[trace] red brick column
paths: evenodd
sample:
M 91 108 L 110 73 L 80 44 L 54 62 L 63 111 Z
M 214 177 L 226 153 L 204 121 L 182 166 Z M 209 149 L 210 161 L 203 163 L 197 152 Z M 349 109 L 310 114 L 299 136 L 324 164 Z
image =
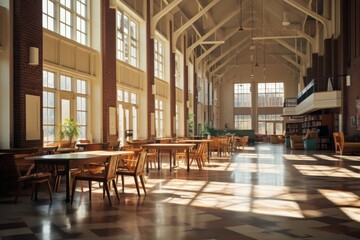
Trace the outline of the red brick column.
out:
M 171 130 L 170 136 L 172 137 L 176 137 L 175 131 L 176 127 L 174 120 L 176 116 L 176 98 L 175 71 L 175 53 L 176 49 L 172 49 L 173 30 L 172 25 L 172 21 L 170 21 L 169 24 L 169 30 L 170 36 L 169 40 L 170 44 L 170 83 L 170 124 L 170 132 Z
M 113 135 L 110 135 L 109 116 L 109 107 L 116 107 L 117 100 L 116 93 L 117 95 L 116 86 L 116 21 L 116 11 L 109 8 L 109 0 L 101 1 L 102 3 L 101 17 L 102 41 L 102 65 L 103 73 L 102 71 L 103 85 L 103 140 L 104 142 L 117 140 L 117 134 Z M 116 128 L 117 130 L 117 123 Z
M 12 147 L 24 148 L 27 147 L 38 147 L 42 146 L 43 137 L 42 128 L 42 108 L 40 113 L 41 125 L 40 123 L 41 135 L 41 139 L 37 140 L 26 141 L 26 117 L 25 94 L 40 96 L 42 106 L 42 93 L 43 89 L 42 84 L 42 72 L 43 68 L 42 61 L 43 39 L 42 16 L 42 0 L 22 0 L 20 1 L 13 1 L 13 70 L 13 108 L 14 143 Z M 37 47 L 39 50 L 39 65 L 29 65 L 29 47 Z
M 187 43 L 186 44 L 187 40 L 185 35 L 184 37 L 184 47 L 183 56 L 184 74 L 183 78 L 184 80 L 184 121 L 184 136 L 187 137 L 188 137 L 188 131 L 189 113 L 189 108 L 187 107 L 187 103 L 189 100 L 189 85 L 188 80 L 189 82 L 188 75 L 188 69 L 187 58 L 188 56 L 186 55 Z
M 150 0 L 145 1 L 147 5 L 146 12 L 146 49 L 147 53 L 146 57 L 147 63 L 146 71 L 147 79 L 147 138 L 152 139 L 156 136 L 151 133 L 151 127 L 152 129 L 151 122 L 151 115 L 155 116 L 155 97 L 152 93 L 152 85 L 155 84 L 154 73 L 154 40 L 151 36 L 151 28 L 150 24 L 151 18 L 150 4 Z M 155 122 L 153 127 L 154 129 L 155 127 Z

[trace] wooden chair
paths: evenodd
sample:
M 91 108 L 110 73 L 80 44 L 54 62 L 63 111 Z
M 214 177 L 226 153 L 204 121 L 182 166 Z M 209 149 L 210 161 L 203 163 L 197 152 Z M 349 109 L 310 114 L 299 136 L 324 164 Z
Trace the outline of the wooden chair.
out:
M 299 135 L 292 135 L 294 136 L 290 136 L 291 149 L 296 150 L 303 150 L 304 148 L 304 144 L 303 137 Z
M 92 181 L 96 181 L 97 182 L 102 183 L 103 189 L 103 199 L 105 196 L 105 191 L 107 195 L 110 205 L 112 205 L 111 198 L 110 199 L 109 185 L 111 181 L 112 183 L 118 200 L 120 200 L 115 180 L 118 161 L 118 156 L 111 156 L 106 164 L 104 172 L 95 174 L 90 172 L 85 172 L 81 174 L 77 175 L 74 176 L 74 182 L 72 187 L 71 204 L 73 203 L 74 194 L 75 194 L 76 185 L 77 181 L 88 181 L 89 187 L 89 199 L 91 202 L 91 197 Z
M 226 153 L 230 155 L 230 149 L 229 145 L 230 141 L 230 137 L 222 137 L 224 138 L 219 138 L 219 143 L 220 153 L 220 157 L 222 153 L 226 154 Z
M 124 193 L 124 176 L 133 176 L 135 181 L 136 186 L 138 195 L 140 198 L 140 193 L 138 181 L 138 177 L 139 177 L 144 191 L 146 195 L 146 192 L 144 178 L 145 173 L 144 171 L 144 167 L 147 156 L 147 153 L 144 149 L 138 156 L 136 162 L 135 167 L 131 167 L 135 165 L 130 165 L 130 162 L 127 162 L 125 166 L 128 168 L 117 169 L 119 170 L 115 173 L 121 176 L 122 182 L 122 190 Z
M 209 149 L 212 156 L 213 151 L 214 152 L 216 152 L 218 157 L 219 156 L 220 156 L 221 149 L 219 139 L 218 137 L 212 137 L 211 140 L 212 140 L 209 144 Z
M 14 157 L 13 166 L 16 170 L 17 176 L 17 194 L 15 198 L 14 202 L 17 203 L 18 198 L 20 195 L 23 184 L 28 182 L 32 184 L 32 188 L 31 197 L 32 200 L 37 200 L 38 186 L 42 183 L 47 183 L 48 190 L 50 198 L 50 201 L 52 201 L 52 192 L 50 184 L 50 180 L 51 174 L 50 172 L 33 172 L 35 165 L 32 161 L 26 160 L 23 158 L 34 156 L 33 154 L 15 154 Z M 23 176 L 22 173 L 23 169 L 27 169 L 25 174 Z
M 241 145 L 244 150 L 245 145 L 246 146 L 248 146 L 248 144 L 249 136 L 243 136 L 241 139 Z
M 333 135 L 335 151 L 336 154 L 340 154 L 341 156 L 342 152 L 342 148 L 344 140 L 344 138 L 343 133 L 338 132 L 334 132 Z
M 87 139 L 82 139 L 78 141 L 81 143 L 91 143 L 91 141 Z
M 206 148 L 206 143 L 200 143 L 198 146 L 198 147 L 195 152 L 190 152 L 189 156 L 190 158 L 190 165 L 194 162 L 192 161 L 196 161 L 197 165 L 200 170 L 202 169 L 202 165 L 205 163 L 204 156 Z
M 54 192 L 58 192 L 61 182 L 62 176 L 65 176 L 66 172 L 65 170 L 65 166 L 60 165 L 56 165 L 54 170 L 53 173 L 53 190 Z M 70 188 L 71 190 L 72 183 L 75 175 L 81 174 L 85 171 L 81 168 L 74 168 L 70 170 L 71 179 L 70 177 Z M 81 188 L 81 191 L 83 191 L 83 187 L 81 182 L 80 184 Z
M 119 148 L 120 144 L 120 141 L 112 141 L 108 143 L 108 148 L 109 150 L 118 151 L 120 147 Z
M 150 167 L 150 169 L 153 165 L 155 169 L 156 168 L 157 162 L 157 150 L 155 149 L 149 149 L 147 155 L 147 160 L 149 163 Z

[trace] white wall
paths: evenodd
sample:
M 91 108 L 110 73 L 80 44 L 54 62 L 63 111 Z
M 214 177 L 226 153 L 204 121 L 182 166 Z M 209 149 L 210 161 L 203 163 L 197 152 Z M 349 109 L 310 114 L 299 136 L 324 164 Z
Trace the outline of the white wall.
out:
M 266 69 L 266 81 L 264 81 L 263 74 L 263 66 L 254 67 L 254 79 L 251 79 L 251 64 L 247 65 L 241 65 L 236 69 L 230 70 L 224 77 L 223 83 L 219 88 L 218 100 L 220 105 L 219 115 L 214 117 L 219 119 L 219 127 L 224 128 L 225 123 L 229 123 L 229 129 L 234 127 L 233 121 L 234 109 L 233 83 L 253 83 L 251 92 L 255 92 L 254 86 L 260 82 L 276 82 L 283 81 L 285 90 L 285 98 L 293 97 L 297 97 L 298 74 L 282 64 L 267 64 Z M 256 120 L 257 111 L 255 107 L 251 110 L 247 109 L 246 114 L 252 114 L 252 128 L 256 130 L 257 129 Z M 278 113 L 283 108 L 276 108 L 265 113 L 267 114 Z M 256 96 L 253 96 L 252 100 L 252 104 L 256 103 Z

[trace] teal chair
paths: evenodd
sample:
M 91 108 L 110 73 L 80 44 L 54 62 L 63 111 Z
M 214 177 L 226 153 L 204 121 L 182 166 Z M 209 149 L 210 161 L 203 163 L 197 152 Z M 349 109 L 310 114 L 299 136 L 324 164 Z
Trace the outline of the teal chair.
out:
M 304 140 L 304 146 L 305 150 L 317 150 L 317 138 L 308 138 Z
M 286 136 L 285 139 L 285 146 L 288 148 L 292 147 L 291 146 L 290 140 L 290 136 Z

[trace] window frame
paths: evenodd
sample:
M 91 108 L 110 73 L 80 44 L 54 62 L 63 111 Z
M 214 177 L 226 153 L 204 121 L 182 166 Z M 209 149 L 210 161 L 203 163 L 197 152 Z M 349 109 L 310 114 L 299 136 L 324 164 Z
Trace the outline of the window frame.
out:
M 163 41 L 156 37 L 154 39 L 154 76 L 162 80 L 166 79 L 165 78 L 165 74 L 164 70 L 165 70 L 164 64 L 165 56 L 165 45 Z M 161 52 L 160 50 L 161 48 Z
M 90 19 L 89 19 L 91 8 L 91 0 L 43 0 L 43 7 L 42 11 L 43 19 L 43 28 L 53 31 L 66 38 L 73 40 L 78 43 L 86 46 L 90 46 Z M 45 9 L 46 6 L 49 6 L 49 3 L 52 3 L 54 7 L 53 16 L 49 15 L 49 9 Z M 44 21 L 49 19 L 53 19 L 53 27 L 49 29 L 49 21 Z M 68 13 L 69 17 L 62 18 L 64 17 L 63 12 Z M 66 30 L 64 34 L 63 30 L 64 26 Z
M 139 63 L 140 41 L 140 25 L 138 21 L 137 21 L 124 11 L 118 10 L 116 12 L 116 58 L 121 61 L 125 62 L 130 65 L 134 67 L 139 67 Z M 127 20 L 127 28 L 125 28 L 125 17 Z M 136 29 L 132 32 L 132 25 L 134 25 Z M 135 50 L 135 56 L 132 50 Z
M 249 114 L 235 114 L 234 117 L 234 129 L 245 130 L 252 129 L 252 122 L 251 115 Z
M 283 107 L 284 97 L 284 82 L 271 82 L 267 83 L 259 83 L 257 84 L 258 90 L 258 107 Z
M 164 132 L 165 126 L 164 127 L 165 121 L 164 119 L 165 115 L 165 103 L 163 100 L 156 98 L 155 101 L 155 125 L 156 137 L 162 137 L 164 136 Z
M 234 83 L 234 108 L 251 108 L 252 106 L 252 100 L 251 83 Z M 247 97 L 249 101 L 244 101 Z
M 68 99 L 75 103 L 70 105 L 70 116 L 78 122 L 82 130 L 81 136 L 78 137 L 78 139 L 87 138 L 89 130 L 89 120 L 90 98 L 89 94 L 91 81 L 80 76 L 75 75 L 71 75 L 61 70 L 51 70 L 43 68 L 43 115 L 47 112 L 48 106 L 45 106 L 45 100 L 44 93 L 50 92 L 54 94 L 54 107 L 50 109 L 54 109 L 54 123 L 49 124 L 45 122 L 45 116 L 43 120 L 44 144 L 49 143 L 60 140 L 59 135 L 57 128 L 61 123 L 61 99 Z M 71 91 L 61 89 L 61 76 L 65 76 L 71 80 Z M 48 139 L 45 128 L 49 126 L 54 126 L 55 130 L 54 135 L 54 139 Z M 85 99 L 85 109 L 78 109 L 78 103 L 79 97 Z M 84 122 L 80 122 L 81 119 L 78 118 L 78 112 L 85 113 L 85 118 Z M 48 79 L 49 75 L 52 76 L 54 82 L 53 86 L 48 87 Z M 81 92 L 78 88 L 78 81 L 83 82 L 85 86 L 82 86 Z

